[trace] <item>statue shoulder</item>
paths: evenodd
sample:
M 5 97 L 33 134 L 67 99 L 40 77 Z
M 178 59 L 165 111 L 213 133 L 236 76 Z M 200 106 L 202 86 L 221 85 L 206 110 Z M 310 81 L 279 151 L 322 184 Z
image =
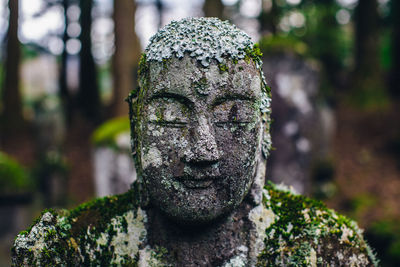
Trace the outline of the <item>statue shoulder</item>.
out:
M 294 264 L 293 266 L 377 266 L 378 262 L 372 250 L 363 238 L 362 231 L 354 221 L 327 208 L 322 202 L 305 197 L 294 193 L 286 188 L 270 184 L 264 188 L 264 192 L 263 197 L 264 207 L 270 221 L 267 225 L 265 233 L 264 246 L 262 253 L 258 256 L 258 266 L 290 266 Z
M 50 210 L 43 212 L 41 216 L 29 230 L 19 233 L 12 249 L 12 260 L 13 266 L 92 266 L 135 263 L 139 247 L 146 237 L 145 223 L 147 214 L 140 208 L 135 190 L 131 190 L 124 194 L 97 199 L 83 204 L 72 210 Z

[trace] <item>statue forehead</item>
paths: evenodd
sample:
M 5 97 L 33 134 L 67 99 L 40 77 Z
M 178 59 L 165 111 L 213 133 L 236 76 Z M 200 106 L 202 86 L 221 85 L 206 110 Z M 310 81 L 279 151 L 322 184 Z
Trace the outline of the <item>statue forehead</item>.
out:
M 166 92 L 176 94 L 191 95 L 195 93 L 202 95 L 213 95 L 221 93 L 227 93 L 233 96 L 248 96 L 249 98 L 258 99 L 261 97 L 261 82 L 259 73 L 253 64 L 249 64 L 242 59 L 236 63 L 227 60 L 223 66 L 215 64 L 211 64 L 206 68 L 198 65 L 195 59 L 186 56 L 181 59 L 172 58 L 169 62 L 168 67 L 166 70 L 161 62 L 151 62 L 149 69 L 149 90 L 146 97 Z

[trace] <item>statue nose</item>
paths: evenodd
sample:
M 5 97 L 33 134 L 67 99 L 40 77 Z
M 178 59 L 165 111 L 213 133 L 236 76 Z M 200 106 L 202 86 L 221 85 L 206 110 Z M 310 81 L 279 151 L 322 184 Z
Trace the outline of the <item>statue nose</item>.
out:
M 187 162 L 197 163 L 210 164 L 214 163 L 218 161 L 220 157 L 220 153 L 215 139 L 215 135 L 214 130 L 210 124 L 209 120 L 205 116 L 201 116 L 196 124 L 196 126 L 192 128 L 193 132 L 193 140 L 191 149 L 191 153 L 188 153 L 184 156 Z

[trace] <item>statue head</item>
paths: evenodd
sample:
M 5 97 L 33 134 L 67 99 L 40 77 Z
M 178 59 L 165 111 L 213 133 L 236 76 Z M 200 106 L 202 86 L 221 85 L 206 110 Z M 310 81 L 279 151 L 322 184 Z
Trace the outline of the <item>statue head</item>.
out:
M 170 23 L 153 36 L 141 59 L 139 74 L 139 82 L 140 88 L 129 95 L 132 138 L 132 146 L 140 183 L 149 200 L 149 204 L 173 220 L 188 224 L 210 222 L 233 211 L 243 200 L 248 193 L 265 158 L 268 153 L 270 145 L 268 129 L 270 95 L 262 74 L 260 57 L 257 49 L 246 34 L 227 22 L 223 22 L 215 18 L 189 18 L 180 21 Z

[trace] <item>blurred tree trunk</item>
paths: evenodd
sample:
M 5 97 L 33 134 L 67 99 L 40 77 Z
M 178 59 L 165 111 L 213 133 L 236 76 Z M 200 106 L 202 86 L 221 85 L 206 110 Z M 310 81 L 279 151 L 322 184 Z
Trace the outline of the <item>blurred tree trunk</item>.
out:
M 363 0 L 358 2 L 358 4 L 355 10 L 355 63 L 356 71 L 360 72 L 364 75 L 370 75 L 374 73 L 379 66 L 379 60 L 378 56 L 379 42 L 378 28 L 379 18 L 377 7 L 377 0 Z
M 20 86 L 20 62 L 21 58 L 20 45 L 18 38 L 19 0 L 8 0 L 9 12 L 9 26 L 6 38 L 6 57 L 4 67 L 5 73 L 2 91 L 3 110 L 1 115 L 0 126 L 0 140 L 1 150 L 13 156 L 21 163 L 29 166 L 34 162 L 35 156 L 35 149 L 33 139 L 31 126 L 28 121 L 24 121 L 22 110 L 22 98 L 19 86 Z
M 342 33 L 337 21 L 335 15 L 339 9 L 335 0 L 320 0 L 316 6 L 318 7 L 321 23 L 317 23 L 316 30 L 315 43 L 310 45 L 313 49 L 315 56 L 320 59 L 323 65 L 326 78 L 328 79 L 329 84 L 334 85 L 336 88 L 340 88 L 339 81 L 339 73 L 343 68 L 340 55 L 341 51 L 340 46 L 340 36 Z
M 216 18 L 224 19 L 223 13 L 224 11 L 224 6 L 221 0 L 205 0 L 204 3 L 203 8 L 204 16 L 207 17 L 218 17 Z
M 79 82 L 79 89 L 77 102 L 79 108 L 87 119 L 92 122 L 99 123 L 102 115 L 99 90 L 98 86 L 96 69 L 94 59 L 92 53 L 91 34 L 92 16 L 91 16 L 93 4 L 93 0 L 81 0 L 79 3 L 81 11 L 80 19 L 81 29 L 80 40 L 81 44 L 80 59 Z
M 113 73 L 114 79 L 113 100 L 111 105 L 112 115 L 115 116 L 128 115 L 128 106 L 123 100 L 128 96 L 129 92 L 137 87 L 137 69 L 141 51 L 140 43 L 135 31 L 135 17 L 136 5 L 133 0 L 118 0 L 114 2 L 114 15 L 113 15 L 115 27 L 115 53 L 113 59 Z
M 390 84 L 390 88 L 392 95 L 396 97 L 396 98 L 400 98 L 400 0 L 391 0 L 391 12 L 393 32 L 392 33 L 392 66 Z
M 9 18 L 9 27 L 6 39 L 7 43 L 6 48 L 5 73 L 4 84 L 2 92 L 3 107 L 2 118 L 3 116 L 2 130 L 6 132 L 13 129 L 13 128 L 22 126 L 24 121 L 23 119 L 22 110 L 21 95 L 19 87 L 19 77 L 20 55 L 20 44 L 18 38 L 18 12 L 19 0 L 9 0 L 8 4 L 10 13 Z
M 162 27 L 163 23 L 163 17 L 164 5 L 162 1 L 163 0 L 155 0 L 155 3 L 159 17 L 158 25 L 158 29 L 160 29 Z
M 60 68 L 59 73 L 59 86 L 60 90 L 59 92 L 61 101 L 63 106 L 64 114 L 67 122 L 70 123 L 71 120 L 72 104 L 71 96 L 68 89 L 67 82 L 67 58 L 68 56 L 66 48 L 66 44 L 69 38 L 67 33 L 68 23 L 69 25 L 67 14 L 67 10 L 69 6 L 69 0 L 62 0 L 62 5 L 64 9 L 64 24 L 65 26 L 63 34 L 63 41 L 64 47 L 61 56 Z
M 379 51 L 380 44 L 379 37 L 379 27 L 380 19 L 377 7 L 378 7 L 377 0 L 363 0 L 358 2 L 358 4 L 355 10 L 355 67 L 354 74 L 352 77 L 352 93 L 353 102 L 363 108 L 384 108 L 388 103 L 387 92 L 385 88 L 382 69 L 380 64 Z
M 259 16 L 258 19 L 260 23 L 260 31 L 262 35 L 268 34 L 269 33 L 275 35 L 277 32 L 277 26 L 279 22 L 280 12 L 279 14 L 279 9 L 276 3 L 276 0 L 262 0 L 262 8 Z

